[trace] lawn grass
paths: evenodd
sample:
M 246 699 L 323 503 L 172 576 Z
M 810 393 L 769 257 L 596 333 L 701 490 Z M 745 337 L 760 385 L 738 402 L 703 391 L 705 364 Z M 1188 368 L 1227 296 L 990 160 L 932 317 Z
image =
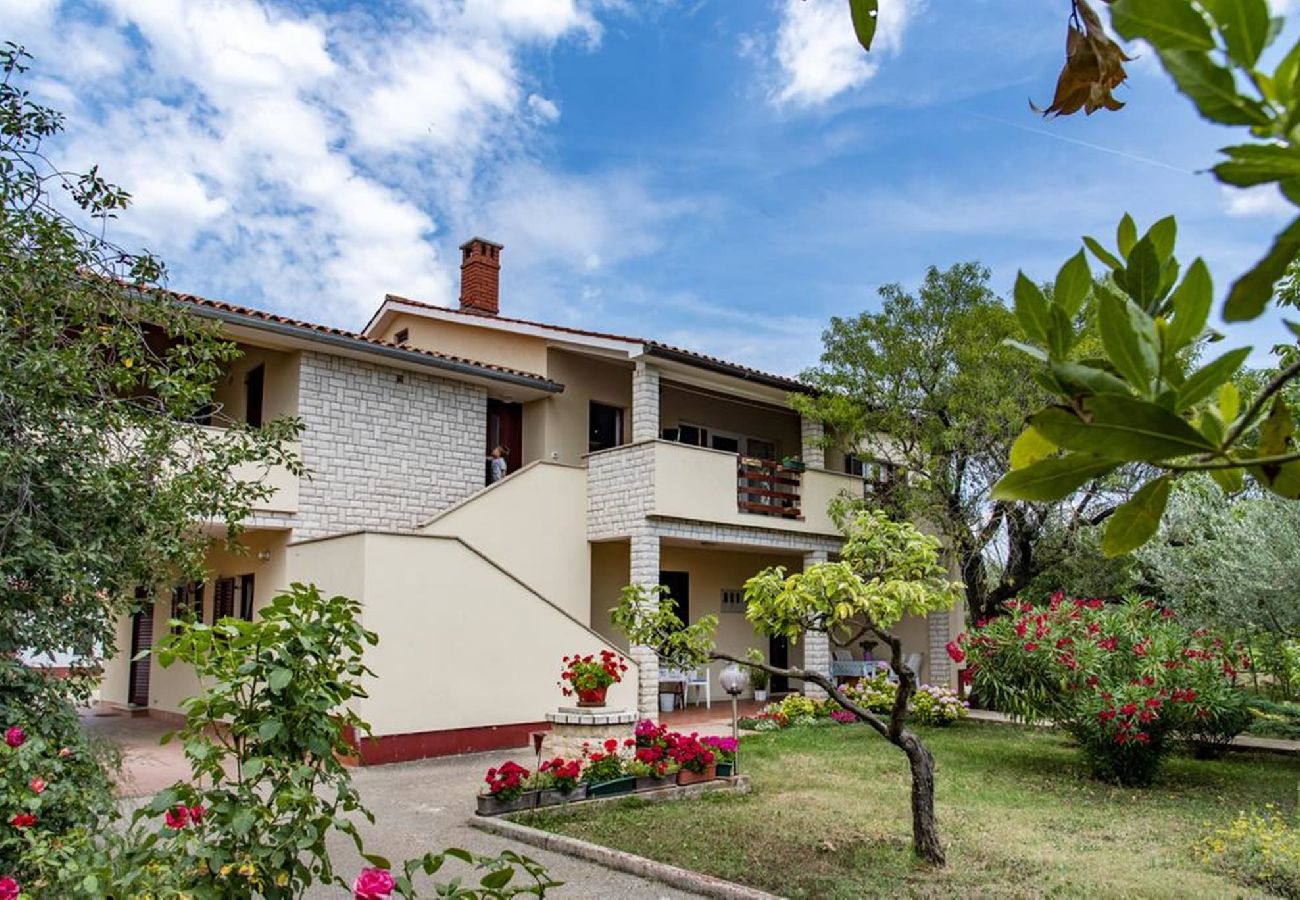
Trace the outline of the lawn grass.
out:
M 566 813 L 540 814 L 531 824 L 794 898 L 856 898 L 886 895 L 928 897 L 1237 897 L 1261 896 L 1203 867 L 1189 849 L 1210 828 L 1224 823 L 1240 810 L 1275 802 L 1287 814 L 1295 813 L 1300 760 L 1276 755 L 1234 752 L 1215 762 L 1172 756 L 1152 789 L 1124 789 L 1089 780 L 1069 739 L 1057 731 L 967 721 L 949 729 L 919 729 L 936 758 L 937 810 L 949 865 L 939 871 L 920 865 L 911 857 L 907 767 L 903 754 L 862 726 L 806 727 L 743 738 L 742 769 L 752 778 L 753 790 L 748 796 L 716 794 L 692 801 L 652 804 L 635 799 Z

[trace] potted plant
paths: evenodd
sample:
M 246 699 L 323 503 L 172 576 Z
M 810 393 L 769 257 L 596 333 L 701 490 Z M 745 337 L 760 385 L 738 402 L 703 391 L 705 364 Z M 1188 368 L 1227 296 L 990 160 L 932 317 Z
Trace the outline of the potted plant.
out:
M 800 456 L 790 455 L 784 457 L 781 461 L 780 465 L 784 469 L 795 472 L 804 472 L 807 466 Z
M 642 759 L 639 752 L 638 758 L 628 761 L 625 767 L 626 774 L 635 778 L 635 790 L 639 792 L 651 790 L 657 790 L 675 783 L 675 767 L 671 767 L 667 760 L 660 760 L 656 762 L 650 762 Z
M 603 742 L 602 750 L 593 752 L 588 744 L 583 746 L 584 764 L 580 779 L 587 785 L 587 797 L 602 797 L 628 793 L 636 789 L 636 777 L 627 774 L 625 760 L 619 755 L 619 741 L 611 738 Z
M 749 666 L 749 680 L 753 690 L 753 699 L 759 703 L 766 703 L 768 696 L 768 689 L 770 682 L 770 675 L 766 670 L 753 666 Z M 747 651 L 746 656 L 751 662 L 758 663 L 765 662 L 762 652 L 756 649 L 752 648 Z
M 716 760 L 716 773 L 718 777 L 729 777 L 733 776 L 736 754 L 739 745 L 734 737 L 707 736 L 700 741 L 713 752 Z
M 499 814 L 525 809 L 531 806 L 531 798 L 526 790 L 529 776 L 529 770 L 511 761 L 507 761 L 499 767 L 489 768 L 484 779 L 488 787 L 487 792 L 478 796 L 478 814 L 486 816 Z
M 605 705 L 607 691 L 610 685 L 620 682 L 628 667 L 625 658 L 611 650 L 602 650 L 598 658 L 590 654 L 585 656 L 575 655 L 562 657 L 564 666 L 560 683 L 564 696 L 578 695 L 578 707 L 600 707 Z
M 681 767 L 677 775 L 677 783 L 682 786 L 716 779 L 716 758 L 714 752 L 700 741 L 695 732 L 688 736 L 679 736 L 670 751 L 670 757 Z
M 543 806 L 561 804 L 585 799 L 587 795 L 587 784 L 581 781 L 581 761 L 577 759 L 567 760 L 558 757 L 553 759 L 543 761 L 535 778 L 535 785 L 541 793 L 538 805 Z

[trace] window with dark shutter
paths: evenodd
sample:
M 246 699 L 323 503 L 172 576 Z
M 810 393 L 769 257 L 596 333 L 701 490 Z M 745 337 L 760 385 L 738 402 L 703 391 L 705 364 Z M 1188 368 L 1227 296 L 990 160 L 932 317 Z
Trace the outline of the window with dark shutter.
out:
M 253 621 L 255 580 L 253 572 L 241 576 L 240 608 L 239 614 L 241 618 L 247 621 Z
M 397 331 L 394 336 L 394 342 L 398 344 L 404 344 L 408 342 L 409 338 L 409 330 L 406 328 L 402 328 Z
M 232 576 L 218 579 L 215 584 L 214 594 L 213 625 L 222 618 L 233 617 L 235 613 L 235 580 Z

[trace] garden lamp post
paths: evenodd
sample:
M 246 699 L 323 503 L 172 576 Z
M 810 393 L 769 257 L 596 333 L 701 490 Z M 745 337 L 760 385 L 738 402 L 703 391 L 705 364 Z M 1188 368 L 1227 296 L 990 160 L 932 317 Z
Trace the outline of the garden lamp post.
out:
M 734 663 L 725 667 L 720 675 L 720 682 L 723 689 L 731 696 L 732 718 L 732 735 L 737 744 L 736 757 L 733 766 L 733 775 L 739 775 L 738 720 L 738 696 L 747 689 L 749 678 L 747 670 Z

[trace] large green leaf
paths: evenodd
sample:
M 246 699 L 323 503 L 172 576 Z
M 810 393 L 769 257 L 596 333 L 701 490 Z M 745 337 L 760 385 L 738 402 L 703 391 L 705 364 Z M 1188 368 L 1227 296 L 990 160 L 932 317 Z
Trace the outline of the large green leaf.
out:
M 1099 295 L 1098 314 L 1098 324 L 1103 346 L 1112 364 L 1138 392 L 1146 393 L 1151 375 L 1156 371 L 1157 361 L 1154 345 L 1148 337 L 1139 333 L 1134 317 L 1130 316 L 1128 309 L 1134 305 L 1128 299 L 1103 290 Z
M 879 5 L 878 0 L 849 0 L 853 26 L 858 40 L 863 49 L 869 51 L 873 42 L 878 22 Z
M 1105 556 L 1113 557 L 1132 551 L 1148 541 L 1156 532 L 1168 501 L 1172 479 L 1171 475 L 1164 475 L 1143 486 L 1133 497 L 1116 509 L 1108 521 L 1101 543 L 1101 548 Z
M 1229 156 L 1229 160 L 1215 165 L 1212 169 L 1218 179 L 1227 184 L 1244 187 L 1300 177 L 1300 149 L 1270 144 L 1247 144 L 1222 148 L 1221 152 Z
M 1154 300 L 1159 293 L 1163 267 L 1151 236 L 1147 235 L 1135 244 L 1128 256 L 1128 263 L 1121 277 L 1116 279 L 1135 302 L 1145 310 L 1152 309 Z
M 1229 351 L 1190 375 L 1179 390 L 1176 408 L 1180 411 L 1187 410 L 1208 397 L 1232 377 L 1243 364 L 1252 350 L 1249 346 Z
M 1053 290 L 1053 302 L 1061 307 L 1071 318 L 1079 311 L 1092 288 L 1092 277 L 1085 253 L 1081 250 L 1063 264 L 1056 278 Z
M 1049 307 L 1046 299 L 1037 285 L 1022 272 L 1018 272 L 1014 288 L 1014 303 L 1016 316 L 1028 337 L 1040 344 L 1047 344 L 1050 328 Z
M 1167 352 L 1174 353 L 1192 343 L 1204 332 L 1213 300 L 1212 280 L 1208 268 L 1198 256 L 1189 267 L 1181 283 L 1172 295 L 1173 317 L 1165 334 Z
M 1117 246 L 1122 256 L 1127 258 L 1137 240 L 1137 233 L 1136 224 L 1130 214 L 1125 213 L 1117 228 Z
M 1147 235 L 1155 248 L 1159 259 L 1162 265 L 1166 263 L 1171 259 L 1176 241 L 1177 229 L 1176 217 L 1170 215 L 1154 223 L 1148 231 Z
M 1270 16 L 1267 0 L 1202 0 L 1203 4 L 1217 23 L 1229 55 L 1243 67 L 1253 68 L 1269 39 L 1270 25 Z
M 1043 502 L 1051 502 L 1067 496 L 1088 482 L 1112 471 L 1120 465 L 1117 461 L 1076 454 L 1041 460 L 1023 468 L 1015 469 L 1003 476 L 993 488 L 993 499 L 1020 500 Z
M 1208 51 L 1214 49 L 1214 40 L 1208 23 L 1188 0 L 1116 0 L 1111 5 L 1111 20 L 1116 32 L 1128 40 L 1144 40 L 1160 49 Z
M 1287 228 L 1276 237 L 1270 250 L 1252 269 L 1235 282 L 1225 303 L 1223 316 L 1226 321 L 1244 321 L 1256 318 L 1263 312 L 1273 293 L 1274 286 L 1285 273 L 1288 266 L 1300 253 L 1300 217 L 1296 217 Z
M 1180 91 L 1191 99 L 1202 116 L 1217 123 L 1231 125 L 1267 125 L 1270 121 L 1269 115 L 1258 102 L 1239 93 L 1232 71 L 1216 64 L 1205 52 L 1186 50 L 1160 50 L 1159 55 L 1169 75 L 1174 79 Z
M 1082 240 L 1086 247 L 1101 262 L 1113 270 L 1117 270 L 1123 267 L 1122 261 L 1099 243 L 1096 239 L 1089 236 L 1084 236 Z
M 1010 450 L 1010 465 L 1013 470 L 1024 468 L 1050 456 L 1056 452 L 1058 448 L 1033 427 L 1027 427 L 1013 444 Z
M 1151 402 L 1115 394 L 1099 394 L 1082 401 L 1086 419 L 1063 407 L 1049 407 L 1030 417 L 1030 423 L 1049 440 L 1066 449 L 1109 459 L 1153 462 L 1210 452 L 1216 448 L 1209 440 L 1178 415 Z
M 1133 393 L 1127 383 L 1109 372 L 1099 368 L 1081 363 L 1071 362 L 1058 362 L 1051 365 L 1051 371 L 1061 385 L 1067 388 L 1068 392 L 1073 394 L 1100 393 L 1116 393 L 1128 395 Z

